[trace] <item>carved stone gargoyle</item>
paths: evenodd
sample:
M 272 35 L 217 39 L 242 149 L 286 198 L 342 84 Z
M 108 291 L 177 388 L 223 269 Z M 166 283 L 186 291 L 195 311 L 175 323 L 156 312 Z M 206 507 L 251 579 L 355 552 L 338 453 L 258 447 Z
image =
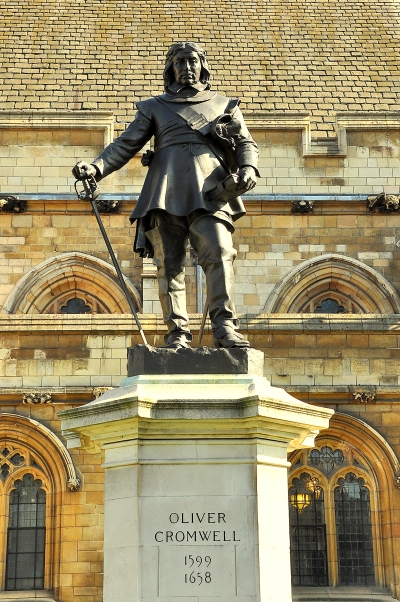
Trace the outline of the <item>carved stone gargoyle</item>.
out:
M 23 404 L 28 405 L 37 405 L 48 404 L 52 403 L 52 397 L 51 393 L 38 391 L 31 391 L 33 392 L 23 393 Z
M 376 212 L 385 213 L 400 212 L 400 195 L 387 194 L 383 192 L 373 196 L 368 196 L 367 201 L 367 206 L 371 211 Z
M 354 403 L 358 403 L 363 404 L 376 403 L 376 396 L 375 392 L 371 391 L 355 391 L 357 392 L 353 392 Z
M 19 200 L 16 196 L 5 196 L 0 198 L 0 212 L 9 213 L 21 213 L 26 211 L 27 202 Z
M 95 202 L 97 206 L 99 213 L 103 214 L 112 213 L 114 214 L 119 212 L 121 203 L 119 200 L 102 199 L 96 198 Z
M 314 201 L 310 200 L 305 200 L 304 199 L 300 200 L 292 201 L 292 205 L 291 210 L 292 213 L 300 213 L 302 214 L 312 212 L 313 210 Z

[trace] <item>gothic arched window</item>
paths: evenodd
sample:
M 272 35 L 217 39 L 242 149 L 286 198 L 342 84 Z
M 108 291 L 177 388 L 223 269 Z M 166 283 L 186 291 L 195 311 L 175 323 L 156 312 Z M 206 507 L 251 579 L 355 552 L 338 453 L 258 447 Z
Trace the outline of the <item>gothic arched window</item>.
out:
M 372 482 L 364 465 L 348 447 L 336 448 L 325 444 L 315 449 L 296 453 L 298 459 L 292 469 L 292 476 L 289 487 L 289 511 L 292 582 L 294 586 L 326 586 L 330 585 L 369 586 L 375 585 L 375 575 L 373 529 L 371 517 L 370 490 Z M 359 475 L 365 473 L 365 479 Z

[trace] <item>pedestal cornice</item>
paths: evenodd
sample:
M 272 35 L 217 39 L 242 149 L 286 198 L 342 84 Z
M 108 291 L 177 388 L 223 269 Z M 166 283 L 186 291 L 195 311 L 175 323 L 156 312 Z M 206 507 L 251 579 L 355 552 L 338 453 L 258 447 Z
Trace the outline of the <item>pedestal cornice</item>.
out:
M 97 399 L 81 407 L 60 412 L 63 434 L 70 448 L 82 446 L 97 453 L 106 445 L 118 441 L 137 439 L 144 440 L 195 439 L 267 439 L 282 443 L 290 449 L 313 446 L 314 439 L 320 430 L 327 427 L 333 410 L 311 406 L 296 399 L 282 389 L 270 386 L 269 381 L 263 377 L 251 375 L 215 375 L 165 375 L 139 376 L 127 378 L 119 388 L 108 391 Z

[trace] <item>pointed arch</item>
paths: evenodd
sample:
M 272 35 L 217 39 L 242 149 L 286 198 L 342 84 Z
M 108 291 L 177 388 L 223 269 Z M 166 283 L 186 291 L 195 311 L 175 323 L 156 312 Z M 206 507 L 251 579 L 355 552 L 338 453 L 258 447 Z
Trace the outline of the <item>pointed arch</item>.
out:
M 330 421 L 329 429 L 323 432 L 332 440 L 337 441 L 338 445 L 342 442 L 347 442 L 358 451 L 365 461 L 368 466 L 375 475 L 380 488 L 386 487 L 391 489 L 400 485 L 400 463 L 395 453 L 389 444 L 382 435 L 367 423 L 362 420 L 346 414 L 337 412 L 335 413 Z
M 331 445 L 339 449 L 349 446 L 356 451 L 357 457 L 361 459 L 360 470 L 369 472 L 379 491 L 388 493 L 400 487 L 400 463 L 394 451 L 384 437 L 368 424 L 360 419 L 343 413 L 336 412 L 330 420 L 329 427 L 317 436 L 315 440 L 316 448 L 322 442 L 326 445 Z M 303 449 L 292 453 L 290 457 L 292 464 L 292 474 L 305 469 L 305 464 L 299 464 L 298 469 L 296 463 L 302 454 L 307 453 Z M 349 465 L 344 464 L 335 471 L 334 476 L 348 469 Z
M 78 252 L 69 252 L 60 254 L 41 263 L 32 269 L 21 278 L 7 298 L 4 307 L 4 313 L 13 314 L 35 314 L 60 313 L 67 304 L 75 299 L 79 299 L 90 313 L 131 313 L 128 303 L 120 286 L 115 271 L 112 266 L 105 261 L 93 256 Z M 140 310 L 140 296 L 133 284 L 125 276 L 125 282 L 136 308 Z
M 343 450 L 347 457 L 347 461 L 338 465 L 328 476 L 321 467 L 312 466 L 309 456 L 311 450 L 297 450 L 290 455 L 292 466 L 289 483 L 302 472 L 309 472 L 311 476 L 319 478 L 323 486 L 333 488 L 340 478 L 345 476 L 347 472 L 354 472 L 356 476 L 365 480 L 371 492 L 371 508 L 374 519 L 374 550 L 376 571 L 378 583 L 381 587 L 389 586 L 394 597 L 399 597 L 399 570 L 396 551 L 400 543 L 399 528 L 400 522 L 397 509 L 400 505 L 400 463 L 393 449 L 381 434 L 361 419 L 342 413 L 335 413 L 330 420 L 329 427 L 317 436 L 315 442 L 316 448 L 322 450 L 324 446 L 329 446 L 334 450 Z
M 400 298 L 393 286 L 377 271 L 358 260 L 337 254 L 325 254 L 308 260 L 295 267 L 275 286 L 268 299 L 263 311 L 270 313 L 288 313 L 315 312 L 314 308 L 324 300 L 328 298 L 340 305 L 344 305 L 346 313 L 374 313 L 381 314 L 400 313 Z
M 74 491 L 79 487 L 80 481 L 78 477 L 70 454 L 60 439 L 44 425 L 30 418 L 15 414 L 1 413 L 0 418 L 0 452 L 8 446 L 17 449 L 23 448 L 41 460 L 43 474 L 50 480 L 53 492 Z M 17 466 L 15 471 L 16 475 L 36 468 Z
M 45 530 L 44 575 L 44 589 L 58 591 L 60 584 L 60 570 L 62 539 L 62 517 L 63 509 L 72 503 L 71 495 L 80 495 L 71 492 L 77 490 L 80 484 L 71 456 L 60 439 L 52 431 L 42 424 L 30 418 L 16 414 L 2 413 L 0 417 L 0 504 L 2 520 L 0 522 L 0 551 L 2 558 L 6 557 L 9 520 L 10 497 L 15 489 L 16 484 L 29 475 L 41 481 L 41 488 L 45 491 L 46 499 L 45 522 L 43 526 Z M 5 562 L 0 564 L 0 588 L 5 582 Z

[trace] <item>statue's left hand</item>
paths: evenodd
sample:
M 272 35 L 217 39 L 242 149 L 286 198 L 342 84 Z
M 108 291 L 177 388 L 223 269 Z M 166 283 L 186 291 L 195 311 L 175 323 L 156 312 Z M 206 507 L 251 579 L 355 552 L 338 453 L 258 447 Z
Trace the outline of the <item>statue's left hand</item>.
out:
M 241 192 L 246 192 L 254 188 L 257 182 L 257 177 L 256 172 L 254 168 L 250 166 L 245 166 L 239 169 L 238 174 L 239 180 L 237 184 L 237 189 L 243 191 Z

